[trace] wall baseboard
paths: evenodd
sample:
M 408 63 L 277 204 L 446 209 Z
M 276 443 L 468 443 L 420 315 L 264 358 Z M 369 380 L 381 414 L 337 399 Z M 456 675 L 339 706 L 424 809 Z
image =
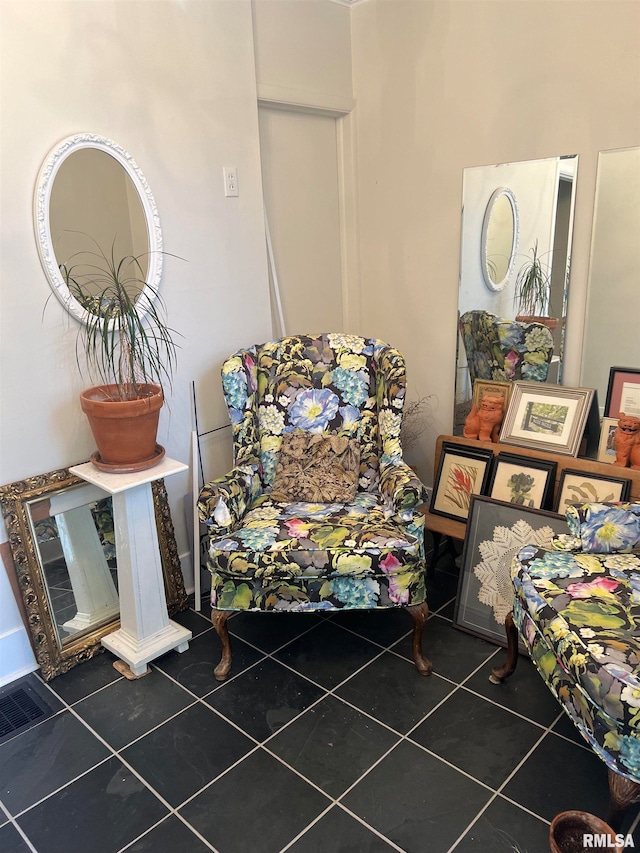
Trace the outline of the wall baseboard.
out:
M 0 687 L 10 683 L 25 675 L 38 669 L 29 641 L 26 631 L 22 626 L 15 628 L 0 635 Z

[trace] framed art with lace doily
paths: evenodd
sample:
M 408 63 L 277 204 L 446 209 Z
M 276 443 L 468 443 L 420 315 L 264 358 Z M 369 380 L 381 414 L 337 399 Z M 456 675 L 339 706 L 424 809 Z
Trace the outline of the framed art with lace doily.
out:
M 554 535 L 570 532 L 565 517 L 554 513 L 496 500 L 483 496 L 474 496 L 471 501 L 467 526 L 453 623 L 455 627 L 502 646 L 507 646 L 504 624 L 507 614 L 512 610 L 514 597 L 510 568 L 512 559 L 524 545 L 532 544 L 549 550 Z M 524 646 L 520 643 L 520 651 L 524 653 Z

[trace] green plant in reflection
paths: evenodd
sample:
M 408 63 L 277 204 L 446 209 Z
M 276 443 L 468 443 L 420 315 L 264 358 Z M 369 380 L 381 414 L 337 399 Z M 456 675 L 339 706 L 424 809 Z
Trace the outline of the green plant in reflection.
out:
M 76 345 L 77 364 L 82 374 L 81 352 L 83 352 L 90 377 L 96 385 L 113 385 L 116 389 L 115 399 L 130 400 L 145 396 L 149 385 L 170 386 L 176 364 L 177 346 L 172 337 L 177 333 L 167 325 L 165 306 L 159 294 L 147 286 L 142 260 L 144 256 L 115 257 L 113 244 L 108 256 L 93 239 L 96 251 L 79 251 L 58 268 L 70 292 L 87 311 L 84 325 L 80 329 Z

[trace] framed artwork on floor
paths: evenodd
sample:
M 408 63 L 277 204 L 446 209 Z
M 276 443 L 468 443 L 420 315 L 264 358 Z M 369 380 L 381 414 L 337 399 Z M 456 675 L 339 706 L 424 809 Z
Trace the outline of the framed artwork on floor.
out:
M 507 646 L 504 624 L 507 614 L 512 610 L 514 594 L 511 578 L 511 560 L 524 545 L 531 544 L 544 548 L 551 548 L 553 536 L 570 532 L 565 518 L 557 514 L 498 501 L 485 496 L 475 496 L 472 500 L 468 519 L 453 623 L 455 627 L 502 646 Z M 520 651 L 525 652 L 524 646 L 520 643 Z
M 630 416 L 640 417 L 640 368 L 618 367 L 610 367 L 610 373 L 604 411 L 604 416 L 618 418 L 621 411 Z
M 573 456 L 577 455 L 588 418 L 596 402 L 594 389 L 572 388 L 538 382 L 518 382 L 514 385 L 509 405 L 500 434 L 500 442 Z
M 550 508 L 557 464 L 550 460 L 537 459 L 501 452 L 493 460 L 488 487 L 486 491 L 489 497 L 516 505 L 539 509 Z
M 631 481 L 626 478 L 612 477 L 567 469 L 563 469 L 558 486 L 558 498 L 556 504 L 557 513 L 565 513 L 567 506 L 574 503 L 620 501 L 626 500 L 629 496 Z
M 602 421 L 597 456 L 598 461 L 610 464 L 614 462 L 616 457 L 615 438 L 615 434 L 618 424 L 618 418 L 603 417 Z
M 465 522 L 467 518 L 472 496 L 483 492 L 486 486 L 493 454 L 491 449 L 471 448 L 448 442 L 443 442 L 441 455 L 429 512 Z

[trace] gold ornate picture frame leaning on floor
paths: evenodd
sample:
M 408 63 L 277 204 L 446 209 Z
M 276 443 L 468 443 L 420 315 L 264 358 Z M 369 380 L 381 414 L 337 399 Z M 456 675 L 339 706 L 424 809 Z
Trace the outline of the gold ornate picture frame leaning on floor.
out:
M 119 605 L 117 593 L 117 560 L 110 496 L 64 469 L 60 469 L 0 487 L 0 505 L 4 518 L 15 569 L 27 617 L 27 625 L 37 662 L 47 681 L 102 651 L 101 638 L 119 628 Z M 169 616 L 187 608 L 188 604 L 164 480 L 152 482 L 155 517 Z

